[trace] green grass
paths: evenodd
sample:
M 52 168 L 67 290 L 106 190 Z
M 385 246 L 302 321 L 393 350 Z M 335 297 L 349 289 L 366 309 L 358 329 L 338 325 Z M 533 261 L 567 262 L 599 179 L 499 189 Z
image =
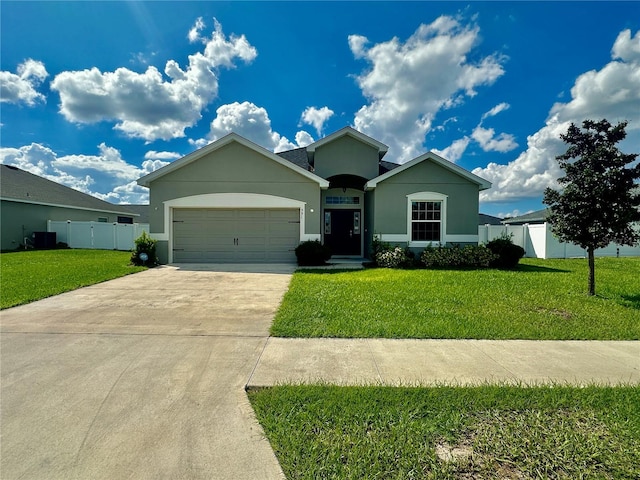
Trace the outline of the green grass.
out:
M 498 386 L 411 388 L 369 387 L 281 386 L 249 391 L 249 398 L 288 479 L 434 479 L 477 478 L 640 479 L 640 387 L 588 387 L 584 388 L 552 386 L 527 388 Z
M 588 269 L 586 259 L 554 260 L 523 259 L 517 271 L 488 270 L 404 270 L 376 269 L 356 271 L 300 271 L 295 274 L 274 321 L 271 331 L 273 336 L 297 337 L 470 338 L 481 339 L 567 339 L 640 340 L 640 258 L 598 258 L 596 264 L 597 297 L 587 296 Z
M 4 253 L 0 254 L 0 308 L 4 309 L 14 306 L 27 303 L 61 293 L 144 270 L 147 268 L 129 266 L 130 252 L 103 250 L 47 250 L 45 251 L 28 251 Z

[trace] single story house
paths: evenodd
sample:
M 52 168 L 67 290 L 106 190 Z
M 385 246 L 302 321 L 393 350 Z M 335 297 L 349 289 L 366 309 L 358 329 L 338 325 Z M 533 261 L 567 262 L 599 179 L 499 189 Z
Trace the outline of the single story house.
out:
M 20 169 L 15 166 L 0 164 L 0 208 L 1 250 L 14 250 L 27 243 L 36 241 L 36 233 L 47 232 L 47 221 L 88 221 L 112 223 L 133 223 L 140 216 L 126 207 L 115 205 Z M 39 236 L 38 240 L 44 238 L 46 243 L 50 237 Z M 40 246 L 54 246 L 49 244 Z
M 158 255 L 162 263 L 217 262 L 295 262 L 294 248 L 302 241 L 318 240 L 329 246 L 334 257 L 368 257 L 373 237 L 419 250 L 430 244 L 478 243 L 479 191 L 490 188 L 489 182 L 431 152 L 426 153 L 402 165 L 382 161 L 389 147 L 348 126 L 305 147 L 275 154 L 234 133 L 228 135 L 139 179 L 138 184 L 149 188 L 150 200 L 149 215 L 151 236 L 158 240 Z

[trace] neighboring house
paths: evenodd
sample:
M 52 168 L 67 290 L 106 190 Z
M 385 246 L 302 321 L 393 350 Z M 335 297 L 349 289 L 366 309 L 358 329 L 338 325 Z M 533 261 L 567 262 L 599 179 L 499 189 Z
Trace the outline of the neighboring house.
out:
M 480 213 L 479 216 L 479 221 L 478 225 L 502 225 L 502 223 L 503 219 L 501 218 L 485 214 Z
M 138 215 L 124 207 L 114 205 L 89 195 L 38 176 L 9 165 L 0 164 L 0 206 L 1 250 L 14 250 L 27 242 L 33 242 L 35 232 L 47 232 L 47 221 L 88 221 L 114 223 L 132 223 L 137 220 Z
M 145 224 L 149 224 L 149 205 L 139 204 L 121 204 L 117 207 L 125 209 L 130 212 L 138 215 L 134 221 L 138 223 Z
M 346 127 L 305 147 L 275 154 L 234 133 L 228 135 L 138 180 L 139 185 L 148 187 L 150 192 L 150 233 L 158 242 L 158 253 L 162 263 L 203 262 L 270 262 L 295 261 L 294 249 L 303 240 L 319 240 L 330 247 L 334 256 L 368 257 L 374 235 L 387 242 L 407 245 L 417 250 L 431 244 L 478 243 L 478 192 L 491 187 L 489 182 L 430 152 L 402 165 L 381 161 L 388 149 L 386 145 L 349 127 Z
M 538 224 L 544 224 L 547 220 L 550 214 L 550 209 L 546 208 L 545 209 L 539 210 L 525 214 L 520 216 L 503 219 L 501 224 L 510 225 Z

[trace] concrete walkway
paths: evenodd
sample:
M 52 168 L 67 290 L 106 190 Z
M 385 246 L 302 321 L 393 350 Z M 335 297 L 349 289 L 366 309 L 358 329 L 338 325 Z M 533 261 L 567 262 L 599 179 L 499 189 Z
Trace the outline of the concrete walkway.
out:
M 421 385 L 448 384 L 463 385 L 488 383 L 521 384 L 531 385 L 549 383 L 581 385 L 594 383 L 603 385 L 640 384 L 640 341 L 543 341 L 433 340 L 358 339 L 296 339 L 270 338 L 248 383 L 248 387 L 258 387 L 289 383 L 325 383 L 343 385 Z

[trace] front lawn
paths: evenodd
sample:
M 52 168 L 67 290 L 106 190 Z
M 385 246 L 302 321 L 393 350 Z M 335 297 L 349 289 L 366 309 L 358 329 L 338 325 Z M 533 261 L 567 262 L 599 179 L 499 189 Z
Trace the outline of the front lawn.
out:
M 518 339 L 569 339 L 640 340 L 640 258 L 598 258 L 596 262 L 597 297 L 587 296 L 588 265 L 585 259 L 552 260 L 524 259 L 516 271 L 486 270 L 404 270 L 376 269 L 344 272 L 326 271 L 296 271 L 271 329 L 271 335 L 289 337 L 342 337 Z
M 85 286 L 94 284 L 144 270 L 147 268 L 129 266 L 130 252 L 103 250 L 42 250 L 40 251 L 19 251 L 0 254 L 0 308 L 6 308 L 30 302 Z
M 388 479 L 519 478 L 593 479 L 610 478 L 640 479 L 640 387 L 567 387 L 551 386 L 527 388 L 498 386 L 411 388 L 368 387 L 280 386 L 249 391 L 249 398 L 288 479 L 311 479 L 324 478 L 347 479 L 380 478 Z

